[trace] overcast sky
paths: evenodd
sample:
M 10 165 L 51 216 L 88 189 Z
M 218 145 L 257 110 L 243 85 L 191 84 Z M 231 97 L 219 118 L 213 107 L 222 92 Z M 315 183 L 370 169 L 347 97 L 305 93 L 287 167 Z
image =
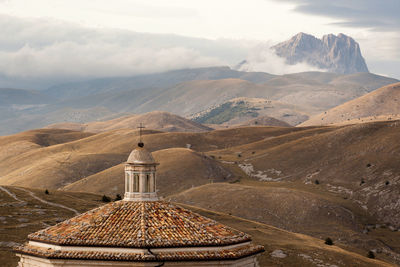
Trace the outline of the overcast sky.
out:
M 9 85 L 19 81 L 39 81 L 36 86 L 72 80 L 107 76 L 130 75 L 180 68 L 219 65 L 233 65 L 250 56 L 261 49 L 285 40 L 299 32 L 304 32 L 320 37 L 329 33 L 344 33 L 351 36 L 360 43 L 363 55 L 371 72 L 400 78 L 400 0 L 394 0 L 274 0 L 204 0 L 200 1 L 188 0 L 92 0 L 88 1 L 74 0 L 0 0 L 0 71 L 0 86 Z M 263 71 L 279 74 L 289 72 L 307 70 L 308 66 L 286 66 L 283 61 L 268 53 L 268 61 L 274 64 L 263 64 Z

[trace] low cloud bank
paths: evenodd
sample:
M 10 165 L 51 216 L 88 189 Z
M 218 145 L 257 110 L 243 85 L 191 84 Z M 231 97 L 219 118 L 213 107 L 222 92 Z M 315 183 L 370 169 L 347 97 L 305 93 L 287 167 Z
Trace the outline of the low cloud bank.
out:
M 118 30 L 86 28 L 71 24 L 53 20 L 43 19 L 24 19 L 8 16 L 0 16 L 0 28 L 4 29 L 4 33 L 0 37 L 0 87 L 21 83 L 30 84 L 40 81 L 40 86 L 48 86 L 55 83 L 103 77 L 126 76 L 158 72 L 176 69 L 227 65 L 234 66 L 245 58 L 248 63 L 241 65 L 241 70 L 250 71 L 262 71 L 276 74 L 280 74 L 313 70 L 318 70 L 306 64 L 287 65 L 284 59 L 277 56 L 268 48 L 273 44 L 265 43 L 258 43 L 241 40 L 211 40 L 173 35 L 140 33 Z
M 264 44 L 259 44 L 250 49 L 246 61 L 241 63 L 237 68 L 238 70 L 247 71 L 256 71 L 266 72 L 274 74 L 283 74 L 300 72 L 309 71 L 327 71 L 305 63 L 300 63 L 293 65 L 287 64 L 285 58 L 280 57 L 275 54 L 273 49 L 269 48 L 274 44 L 266 43 L 262 43 Z

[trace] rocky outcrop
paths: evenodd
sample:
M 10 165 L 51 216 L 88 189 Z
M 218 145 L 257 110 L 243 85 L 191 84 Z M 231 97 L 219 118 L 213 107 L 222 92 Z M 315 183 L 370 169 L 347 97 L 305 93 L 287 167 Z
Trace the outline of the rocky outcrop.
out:
M 354 39 L 341 33 L 337 35 L 332 34 L 324 35 L 322 39 L 319 39 L 311 35 L 303 33 L 298 33 L 289 40 L 278 44 L 272 47 L 278 56 L 286 58 L 287 63 L 292 65 L 303 62 L 319 68 L 327 70 L 331 72 L 343 74 L 348 74 L 360 72 L 369 72 L 367 66 L 363 57 L 362 57 L 359 45 Z

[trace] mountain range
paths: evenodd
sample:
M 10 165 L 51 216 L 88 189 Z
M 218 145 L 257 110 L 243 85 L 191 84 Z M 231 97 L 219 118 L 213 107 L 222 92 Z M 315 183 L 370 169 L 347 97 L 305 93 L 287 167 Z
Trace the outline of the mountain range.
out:
M 12 97 L 4 97 L 0 107 L 3 115 L 0 119 L 0 134 L 10 134 L 29 129 L 44 127 L 49 124 L 60 123 L 86 123 L 94 121 L 104 121 L 129 115 L 145 113 L 157 110 L 170 112 L 188 118 L 193 118 L 236 98 L 258 98 L 276 103 L 275 111 L 271 114 L 266 110 L 258 115 L 273 117 L 277 114 L 282 114 L 275 118 L 295 126 L 311 117 L 343 103 L 363 95 L 385 85 L 397 82 L 398 80 L 369 73 L 359 73 L 347 75 L 319 72 L 310 72 L 282 75 L 272 75 L 267 73 L 235 71 L 227 67 L 213 67 L 211 68 L 189 69 L 149 75 L 91 80 L 86 82 L 73 83 L 55 86 L 43 91 L 33 91 L 14 89 L 2 90 L 8 94 L 13 90 L 19 93 Z M 34 93 L 36 97 L 30 97 Z

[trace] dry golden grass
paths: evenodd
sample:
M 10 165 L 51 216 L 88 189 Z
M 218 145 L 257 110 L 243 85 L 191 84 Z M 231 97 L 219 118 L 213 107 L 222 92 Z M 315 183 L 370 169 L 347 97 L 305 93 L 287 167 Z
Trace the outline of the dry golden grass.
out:
M 382 87 L 372 92 L 333 108 L 313 117 L 298 126 L 322 125 L 338 124 L 361 123 L 371 121 L 382 121 L 398 118 L 400 111 L 400 83 L 396 83 Z
M 155 160 L 160 163 L 157 172 L 157 186 L 159 190 L 159 195 L 163 196 L 173 193 L 178 192 L 214 181 L 229 181 L 233 179 L 233 175 L 217 162 L 208 157 L 189 149 L 183 148 L 171 148 L 157 151 L 153 153 Z M 124 164 L 119 164 L 103 171 L 82 179 L 65 187 L 61 190 L 72 191 L 80 191 L 106 194 L 112 196 L 118 194 L 123 195 L 124 191 Z
M 81 134 L 80 139 L 49 146 L 42 146 L 30 140 L 31 132 L 22 133 L 14 136 L 7 137 L 6 145 L 0 147 L 0 153 L 3 159 L 0 163 L 0 184 L 26 186 L 30 187 L 56 189 L 96 174 L 122 163 L 126 160 L 131 150 L 135 148 L 138 138 L 138 131 L 126 129 L 106 132 L 93 135 L 77 132 L 77 136 Z M 154 151 L 170 148 L 184 148 L 189 144 L 194 151 L 201 152 L 259 140 L 269 136 L 279 135 L 283 132 L 296 131 L 300 129 L 257 127 L 253 128 L 241 128 L 201 133 L 166 133 L 150 130 L 145 130 L 143 138 L 147 149 Z M 61 131 L 59 130 L 36 130 L 35 135 L 39 135 L 43 132 L 48 133 Z M 200 173 L 206 173 L 201 168 L 194 170 Z M 8 157 L 10 148 L 14 149 L 12 155 Z M 197 181 L 191 181 L 187 184 L 197 185 Z M 211 172 L 206 178 L 218 175 Z M 164 179 L 174 179 L 174 176 L 169 176 Z M 29 135 L 24 139 L 20 136 Z M 163 156 L 158 160 L 163 161 Z M 175 175 L 173 171 L 170 175 Z
M 264 246 L 266 251 L 258 257 L 260 265 L 264 267 L 271 266 L 329 266 L 333 265 L 342 266 L 396 266 L 396 265 L 377 259 L 370 259 L 362 255 L 352 252 L 350 247 L 342 246 L 329 246 L 324 244 L 324 240 L 315 238 L 302 234 L 294 233 L 277 228 L 261 223 L 245 219 L 235 216 L 200 208 L 185 204 L 179 204 L 193 211 L 227 225 L 252 235 L 253 241 Z M 282 250 L 288 257 L 282 258 L 271 257 L 271 253 L 276 250 Z
M 400 250 L 400 233 L 392 231 L 386 228 L 370 230 L 367 235 L 362 232 L 365 225 L 376 224 L 376 219 L 372 217 L 355 203 L 316 186 L 309 186 L 299 183 L 260 183 L 251 179 L 243 178 L 240 182 L 233 184 L 222 183 L 206 185 L 187 190 L 178 194 L 169 197 L 173 201 L 224 213 L 273 226 L 293 232 L 306 234 L 323 240 L 327 237 L 332 238 L 336 244 L 343 246 L 348 250 L 364 255 L 370 250 L 376 249 L 383 252 L 377 256 L 381 259 L 394 262 L 398 257 Z
M 4 187 L 8 190 L 16 195 L 22 202 L 17 201 L 0 189 L 0 216 L 1 220 L 0 227 L 0 265 L 3 267 L 13 267 L 17 265 L 17 258 L 14 253 L 10 250 L 13 244 L 18 243 L 20 244 L 26 242 L 27 235 L 34 232 L 67 219 L 75 215 L 75 213 L 67 209 L 46 204 L 30 196 L 29 193 L 18 187 Z M 85 193 L 78 193 L 51 191 L 49 195 L 45 194 L 45 190 L 25 189 L 34 193 L 36 196 L 46 201 L 63 205 L 81 212 L 91 209 L 101 204 L 101 197 L 97 195 Z
M 304 129 L 303 131 L 288 134 L 227 149 L 207 152 L 224 161 L 233 161 L 250 166 L 249 173 L 254 179 L 262 180 L 297 181 L 307 184 L 313 184 L 318 180 L 320 186 L 352 200 L 367 208 L 370 213 L 381 220 L 392 224 L 396 227 L 400 227 L 400 212 L 397 201 L 400 190 L 398 155 L 400 154 L 400 145 L 398 141 L 400 137 L 400 122 L 393 122 L 389 121 L 336 127 L 325 127 Z M 380 191 L 385 191 L 384 197 L 380 195 Z

